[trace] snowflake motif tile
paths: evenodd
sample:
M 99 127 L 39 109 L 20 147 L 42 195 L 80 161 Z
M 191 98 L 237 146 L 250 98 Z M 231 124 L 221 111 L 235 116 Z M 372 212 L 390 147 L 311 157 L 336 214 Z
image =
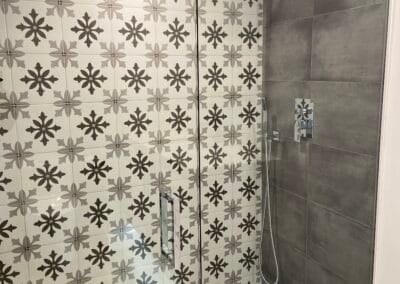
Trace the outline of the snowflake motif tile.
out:
M 148 66 L 146 58 L 142 56 L 127 56 L 125 62 L 126 62 L 125 67 L 119 67 L 115 68 L 115 85 L 116 89 L 127 89 L 127 100 L 144 100 L 148 98 L 148 89 L 157 84 L 157 70 L 152 66 Z
M 39 236 L 38 244 L 43 245 L 54 243 L 59 243 L 64 241 L 64 230 L 71 230 L 76 226 L 75 211 L 71 208 L 62 208 L 62 202 L 57 199 L 47 199 L 41 200 L 37 203 L 37 213 L 26 215 L 26 235 L 33 240 L 35 236 Z
M 0 233 L 1 231 L 0 238 L 0 252 L 3 253 L 9 252 L 12 250 L 13 240 L 22 237 L 20 236 L 25 236 L 25 221 L 22 215 L 9 217 L 9 207 L 1 205 L 0 208 L 0 212 L 2 217 L 0 219 Z
M 188 58 L 181 56 L 168 56 L 166 59 L 167 67 L 158 68 L 158 84 L 161 89 L 168 88 L 168 92 L 171 97 L 180 98 L 181 96 L 185 97 L 187 96 L 186 92 L 188 88 L 195 89 L 197 84 L 196 83 L 196 76 L 195 65 L 187 66 Z
M 99 55 L 79 55 L 75 58 L 78 62 L 78 68 L 68 65 L 66 68 L 66 77 L 68 90 L 79 91 L 79 95 L 77 99 L 83 102 L 100 102 L 107 98 L 103 90 L 114 90 L 114 73 L 112 68 L 103 68 L 103 57 Z M 59 91 L 64 89 L 55 89 Z
M 194 19 L 187 21 L 187 13 L 183 12 L 173 11 L 165 13 L 165 21 L 161 21 L 156 23 L 156 32 L 157 40 L 161 45 L 165 44 L 167 48 L 166 47 L 165 53 L 169 55 L 174 55 L 178 56 L 183 54 L 187 54 L 195 48 L 196 38 L 196 28 L 195 24 Z
M 180 264 L 177 269 L 172 269 L 165 273 L 164 274 L 164 283 L 198 283 L 195 281 L 198 281 L 199 277 L 199 267 L 195 261 L 193 264 L 192 257 L 188 256 L 186 256 L 181 258 Z
M 6 13 L 6 20 L 8 35 L 12 41 L 23 39 L 23 43 L 22 50 L 27 53 L 36 53 L 46 54 L 50 46 L 48 42 L 53 41 L 61 42 L 62 38 L 62 23 L 60 17 L 52 15 L 47 15 L 47 6 L 44 2 L 20 1 L 17 6 L 20 13 L 16 14 L 10 13 Z
M 146 15 L 143 10 L 143 8 L 125 8 L 121 10 L 121 17 L 119 18 L 116 17 L 111 20 L 112 24 L 112 34 L 114 43 L 124 43 L 125 47 L 125 53 L 129 55 L 142 55 L 142 56 L 146 54 L 146 44 L 154 45 L 156 41 L 156 34 L 155 25 L 153 21 L 146 19 Z
M 180 245 L 180 255 L 181 257 L 188 256 L 191 254 L 191 248 L 198 245 L 199 239 L 197 226 L 191 226 L 191 219 L 189 218 L 181 218 L 180 223 L 180 236 L 178 240 L 180 242 L 179 247 Z
M 133 235 L 132 239 L 126 240 L 122 243 L 123 250 L 125 259 L 134 259 L 135 261 L 134 267 L 148 266 L 154 262 L 153 254 L 161 251 L 160 244 L 160 232 L 155 232 L 157 233 L 152 232 L 152 227 L 145 225 L 133 229 Z
M 112 112 L 106 113 L 104 112 L 105 106 L 103 103 L 83 103 L 80 107 L 80 115 L 71 115 L 70 120 L 71 139 L 77 139 L 82 138 L 82 142 L 81 146 L 87 148 L 103 147 L 108 144 L 107 137 L 116 133 L 117 119 L 116 114 Z
M 206 46 L 205 55 L 216 55 L 220 56 L 224 54 L 224 46 L 231 46 L 233 42 L 233 29 L 231 25 L 226 25 L 224 22 L 224 16 L 220 13 L 207 13 L 205 16 L 205 23 L 199 26 L 199 45 L 202 46 L 202 45 Z
M 112 40 L 111 22 L 107 17 L 103 18 L 97 17 L 102 10 L 96 5 L 74 4 L 72 8 L 74 12 L 74 17 L 62 17 L 63 34 L 64 40 L 69 42 L 73 41 L 77 41 L 77 48 L 80 54 L 99 54 L 102 52 L 100 42 L 110 43 Z
M 21 177 L 22 187 L 24 189 L 29 189 L 36 188 L 37 199 L 41 199 L 58 198 L 62 193 L 62 185 L 67 184 L 73 178 L 72 163 L 68 162 L 60 164 L 59 161 L 59 156 L 52 153 L 38 153 L 33 156 L 33 165 L 24 168 L 24 173 Z
M 258 167 L 258 163 L 262 158 L 262 143 L 260 143 L 259 138 L 256 134 L 247 134 L 240 137 L 240 142 L 235 145 L 232 150 L 233 154 L 233 160 L 241 163 L 241 171 L 257 171 Z
M 233 39 L 232 41 L 234 45 L 242 47 L 242 54 L 249 56 L 256 56 L 259 52 L 259 46 L 262 45 L 263 40 L 262 33 L 263 27 L 262 29 L 262 24 L 259 23 L 257 17 L 244 17 L 241 24 L 235 23 L 233 26 Z
M 204 283 L 209 283 L 215 284 L 220 283 L 225 280 L 225 273 L 232 270 L 233 264 L 229 259 L 225 258 L 223 249 L 214 249 L 209 252 L 203 259 L 203 271 Z
M 232 199 L 232 184 L 224 181 L 224 175 L 208 175 L 207 178 L 207 185 L 201 187 L 201 192 L 202 204 L 208 204 L 208 212 L 218 211 L 222 210 L 225 202 Z
M 239 248 L 241 252 L 233 255 L 232 260 L 232 266 L 234 270 L 242 269 L 242 276 L 253 275 L 257 273 L 257 269 L 259 262 L 260 253 L 257 242 L 253 241 L 254 242 L 246 242 L 241 244 Z
M 171 194 L 179 200 L 180 214 L 181 217 L 188 217 L 192 214 L 190 208 L 196 207 L 198 203 L 198 187 L 189 180 L 187 179 L 180 179 L 178 180 L 173 180 L 170 184 Z
M 160 154 L 160 164 L 162 173 L 171 172 L 171 180 L 180 179 L 186 179 L 190 177 L 190 173 L 196 171 L 198 164 L 198 155 L 196 149 L 190 147 L 191 143 L 183 140 L 184 141 L 172 141 L 169 145 L 170 151 Z
M 241 59 L 242 63 L 240 68 L 233 68 L 233 77 L 234 87 L 243 87 L 243 93 L 247 95 L 254 95 L 252 96 L 258 95 L 259 91 L 258 86 L 262 86 L 262 66 L 260 65 L 261 61 L 255 56 L 243 56 Z
M 52 244 L 41 247 L 41 258 L 36 259 L 32 259 L 29 263 L 30 279 L 33 283 L 38 280 L 43 279 L 47 282 L 61 281 L 66 282 L 66 274 L 77 270 L 78 264 L 78 258 L 75 252 L 64 253 L 64 243 L 58 243 Z
M 230 66 L 226 66 L 225 62 L 226 60 L 221 56 L 207 56 L 205 60 L 205 66 L 201 66 L 199 70 L 200 74 L 199 82 L 200 88 L 207 87 L 207 96 L 222 96 L 224 92 L 224 88 L 232 86 L 232 75 L 233 71 Z
M 63 138 L 65 132 L 69 133 L 69 121 L 61 117 L 56 117 L 56 107 L 52 105 L 47 105 L 45 112 L 42 105 L 32 105 L 27 108 L 29 117 L 19 119 L 17 122 L 18 136 L 18 140 L 22 143 L 32 143 L 31 152 L 36 153 L 54 152 L 58 149 L 57 140 Z
M 66 90 L 65 73 L 65 69 L 61 66 L 52 66 L 52 60 L 49 56 L 42 54 L 35 54 L 35 56 L 27 56 L 25 62 L 26 68 L 12 68 L 13 84 L 13 89 L 15 93 L 21 93 L 28 92 L 28 97 L 26 101 L 31 104 L 45 104 L 52 103 L 57 99 L 54 95 L 55 90 Z
M 222 248 L 228 243 L 226 243 L 232 235 L 234 230 L 233 225 L 233 220 L 224 217 L 224 212 L 220 210 L 216 211 L 217 210 L 209 212 L 203 225 L 202 239 L 203 245 L 207 243 L 207 248 L 211 251 L 214 249 Z
M 233 125 L 237 126 L 241 126 L 241 132 L 244 136 L 244 134 L 255 134 L 259 130 L 259 126 L 262 122 L 263 111 L 262 108 L 262 101 L 258 97 L 252 96 L 242 96 L 240 99 L 240 105 L 236 103 L 233 109 Z
M 243 171 L 241 174 L 241 180 L 237 181 L 232 184 L 233 198 L 236 199 L 241 199 L 241 204 L 245 207 L 255 205 L 260 201 L 257 199 L 261 198 L 262 192 L 262 187 L 261 180 L 258 176 L 258 173 L 255 171 Z
M 201 106 L 200 119 L 200 128 L 207 128 L 207 137 L 223 137 L 225 127 L 230 127 L 233 121 L 232 118 L 232 107 L 226 106 L 225 99 L 218 97 L 211 97 L 205 99 L 205 104 Z
M 124 113 L 122 112 L 118 114 L 118 118 L 117 122 L 118 132 L 121 136 L 127 136 L 127 142 L 130 144 L 148 143 L 152 139 L 150 135 L 151 131 L 156 133 L 160 129 L 159 122 L 159 113 L 155 111 L 149 111 L 151 105 L 148 101 L 140 100 L 132 100 L 134 101 L 129 101 L 123 106 L 128 110 Z
M 129 218 L 134 229 L 135 232 L 137 228 L 143 226 L 149 226 L 153 222 L 154 214 L 158 215 L 159 209 L 159 193 L 151 189 L 151 187 L 147 185 L 148 186 L 142 186 L 136 187 L 130 191 L 130 197 L 125 199 L 121 200 L 121 217 L 126 219 Z
M 261 231 L 261 213 L 260 209 L 254 206 L 250 206 L 248 207 L 242 207 L 239 212 L 241 217 L 233 219 L 233 234 L 237 235 L 241 234 L 243 243 L 258 240 L 260 229 Z
M 112 230 L 113 226 L 111 225 L 116 223 L 120 220 L 121 216 L 120 203 L 118 200 L 109 200 L 109 196 L 108 192 L 102 191 L 104 192 L 89 193 L 85 196 L 86 200 L 86 204 L 78 206 L 75 211 L 76 211 L 76 216 L 77 224 L 83 227 L 88 226 L 88 234 L 91 235 L 109 234 Z
M 168 101 L 168 110 L 162 111 L 160 113 L 160 129 L 169 129 L 171 133 L 175 140 L 187 140 L 190 138 L 191 134 L 195 132 L 197 128 L 197 110 L 194 108 L 190 108 L 189 106 L 191 102 L 187 100 L 181 99 L 173 99 Z
M 75 160 L 73 163 L 73 171 L 74 183 L 77 185 L 85 183 L 85 192 L 91 192 L 104 191 L 109 188 L 108 179 L 118 176 L 119 171 L 118 164 L 118 159 L 114 157 L 107 157 L 107 153 L 103 149 L 99 148 L 94 148 L 90 149 L 86 149 L 82 152 L 82 156 L 83 156 L 81 160 Z
M 229 146 L 224 146 L 223 139 L 222 137 L 212 137 L 205 140 L 205 144 L 200 150 L 201 165 L 206 166 L 206 172 L 208 176 L 220 175 L 225 172 L 225 167 L 232 163 L 232 159 L 234 159 L 235 155 L 233 151 L 235 147 Z
M 127 177 L 131 177 L 131 183 L 133 186 L 148 185 L 151 183 L 151 174 L 158 174 L 160 170 L 160 157 L 158 153 L 153 150 L 153 146 L 149 144 L 132 144 L 127 148 L 128 152 L 128 155 L 121 156 L 118 160 L 120 175 L 123 178 Z
M 163 277 L 164 279 L 164 275 L 161 273 L 155 273 L 154 270 L 154 265 L 146 265 L 144 266 L 135 266 L 133 272 L 134 270 L 134 280 L 135 280 L 139 283 L 165 283 Z
M 29 274 L 28 263 L 24 262 L 13 263 L 13 254 L 11 253 L 5 253 L 1 255 L 0 265 L 2 268 L 2 278 L 7 284 L 6 280 L 10 283 L 27 283 L 29 279 Z
M 95 276 L 100 276 L 111 275 L 113 270 L 112 262 L 117 262 L 123 259 L 123 251 L 121 243 L 117 242 L 111 244 L 110 235 L 102 234 L 100 235 L 90 236 L 90 243 L 88 247 L 83 249 L 78 252 L 78 256 L 80 268 L 83 271 L 90 268 L 91 274 Z

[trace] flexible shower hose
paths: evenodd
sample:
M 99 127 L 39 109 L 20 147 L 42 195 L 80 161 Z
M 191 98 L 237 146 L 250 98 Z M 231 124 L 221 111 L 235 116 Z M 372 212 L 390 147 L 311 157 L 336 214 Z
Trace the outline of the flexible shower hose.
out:
M 260 273 L 263 283 L 270 284 L 278 284 L 279 280 L 279 267 L 276 252 L 275 243 L 274 239 L 272 226 L 271 207 L 270 191 L 269 176 L 269 159 L 271 152 L 272 145 L 269 146 L 269 144 L 272 144 L 272 140 L 264 138 L 266 149 L 266 160 L 265 158 L 266 164 L 266 197 L 264 198 L 263 211 L 262 221 L 261 236 L 261 246 L 262 248 L 265 223 L 265 219 L 266 207 L 268 208 L 268 219 L 270 236 L 271 240 L 272 250 L 276 272 L 276 277 L 275 282 L 268 282 L 263 273 L 262 268 L 262 252 L 260 253 L 259 264 Z

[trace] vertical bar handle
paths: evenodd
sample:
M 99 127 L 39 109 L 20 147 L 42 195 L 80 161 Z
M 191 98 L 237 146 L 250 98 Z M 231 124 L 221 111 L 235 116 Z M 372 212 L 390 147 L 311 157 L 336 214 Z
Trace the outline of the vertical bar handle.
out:
M 181 249 L 180 244 L 180 230 L 181 226 L 180 205 L 180 199 L 172 194 L 166 193 L 160 193 L 160 209 L 161 243 L 161 253 L 167 257 L 171 262 L 175 269 L 179 269 L 180 253 Z
M 180 263 L 180 253 L 181 249 L 180 244 L 180 228 L 181 224 L 180 213 L 180 200 L 176 196 L 172 195 L 173 207 L 173 244 L 174 248 L 173 259 L 175 269 L 179 269 Z

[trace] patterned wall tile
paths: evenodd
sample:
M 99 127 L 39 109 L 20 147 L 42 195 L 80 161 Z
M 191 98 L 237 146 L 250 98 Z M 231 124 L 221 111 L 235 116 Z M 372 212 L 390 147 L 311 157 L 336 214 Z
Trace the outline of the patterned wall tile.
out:
M 198 283 L 199 276 L 203 273 L 203 282 L 253 283 L 258 252 L 261 182 L 259 168 L 261 157 L 260 139 L 261 105 L 258 97 L 261 92 L 260 46 L 262 37 L 258 15 L 261 5 L 260 0 L 231 1 L 213 0 L 189 0 L 151 0 L 139 1 L 117 0 L 65 0 L 59 1 L 13 0 L 4 2 L 0 8 L 0 209 L 0 268 L 0 278 L 16 283 L 70 283 L 80 281 L 86 283 Z M 179 200 L 181 218 L 179 243 L 181 258 L 176 269 L 161 255 L 159 192 L 168 192 Z M 203 271 L 198 267 L 203 260 Z

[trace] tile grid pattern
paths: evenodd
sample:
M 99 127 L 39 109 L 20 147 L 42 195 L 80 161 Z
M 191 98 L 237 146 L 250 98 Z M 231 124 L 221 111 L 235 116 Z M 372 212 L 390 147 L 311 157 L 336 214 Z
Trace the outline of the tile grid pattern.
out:
M 197 283 L 199 278 L 198 217 L 198 177 L 201 177 L 203 259 L 204 283 L 212 283 L 224 279 L 233 283 L 253 283 L 258 254 L 257 240 L 259 236 L 261 181 L 259 171 L 261 158 L 260 121 L 261 64 L 260 53 L 262 16 L 259 1 L 199 1 L 200 27 L 199 42 L 200 98 L 197 91 L 196 5 L 193 1 L 153 0 L 132 2 L 127 0 L 80 1 L 32 1 L 9 0 L 2 3 L 0 17 L 0 213 L 0 275 L 16 283 L 74 283 L 116 283 L 134 281 L 141 283 Z M 159 195 L 162 191 L 170 192 L 180 199 L 182 220 L 181 233 L 181 269 L 173 269 L 160 254 Z M 216 38 L 213 16 L 218 24 L 228 31 L 222 39 Z M 205 245 L 213 242 L 220 237 L 217 255 Z M 229 263 L 221 265 L 217 260 L 229 255 Z M 201 171 L 196 167 L 199 150 Z M 199 106 L 201 122 L 196 121 Z M 228 192 L 221 198 L 215 193 Z M 200 138 L 196 130 L 200 124 Z
M 261 223 L 261 192 L 262 188 L 261 169 L 262 154 L 261 127 L 262 47 L 262 7 L 260 1 L 199 1 L 199 21 L 200 119 L 200 131 L 205 137 L 201 144 L 201 166 L 206 167 L 201 188 L 201 201 L 204 221 L 202 222 L 203 274 L 204 283 L 257 283 L 257 271 L 259 256 L 259 242 Z
M 271 0 L 265 7 L 264 45 L 266 49 L 264 83 L 269 105 L 268 128 L 280 130 L 281 142 L 272 146 L 271 181 L 274 189 L 275 227 L 277 235 L 282 281 L 288 283 L 372 283 L 372 277 L 377 165 L 382 84 L 387 12 L 387 1 L 356 1 L 306 0 L 294 2 L 289 0 Z M 309 98 L 315 103 L 315 119 L 314 138 L 300 143 L 293 142 L 293 111 L 295 98 Z M 265 262 L 265 268 L 271 275 L 275 272 L 271 259 Z M 270 256 L 270 247 L 264 247 L 266 259 Z

